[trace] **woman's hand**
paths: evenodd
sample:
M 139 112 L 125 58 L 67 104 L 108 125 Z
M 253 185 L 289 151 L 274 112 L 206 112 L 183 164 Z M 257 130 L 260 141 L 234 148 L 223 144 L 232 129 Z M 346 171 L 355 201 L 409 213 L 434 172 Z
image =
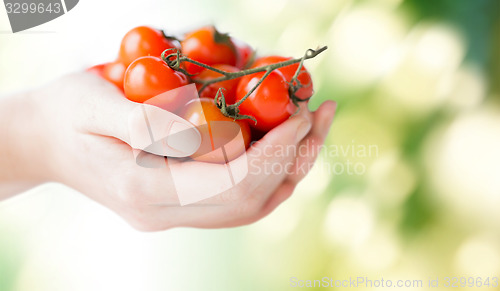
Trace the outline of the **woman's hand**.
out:
M 305 175 L 316 158 L 317 150 L 322 144 L 332 121 L 336 106 L 335 102 L 326 102 L 314 113 L 310 113 L 304 105 L 299 113 L 265 135 L 261 140 L 251 146 L 245 155 L 225 165 L 212 164 L 193 161 L 182 161 L 146 153 L 146 158 L 150 163 L 166 165 L 161 167 L 149 168 L 138 165 L 136 158 L 138 151 L 130 147 L 131 130 L 142 127 L 130 125 L 130 115 L 137 105 L 123 97 L 118 89 L 88 72 L 65 77 L 46 87 L 19 98 L 13 98 L 0 104 L 0 133 L 7 138 L 0 140 L 0 149 L 4 150 L 6 161 L 0 164 L 0 195 L 50 181 L 64 183 L 114 211 L 136 228 L 145 231 L 157 231 L 179 226 L 210 228 L 238 226 L 256 221 L 268 214 L 291 195 L 296 185 Z M 183 184 L 198 192 L 217 185 L 217 179 L 229 169 L 245 169 L 246 174 L 238 184 L 214 196 L 192 204 L 181 206 L 179 195 L 184 191 Z M 159 125 L 170 121 L 168 114 L 149 121 Z M 308 148 L 300 151 L 308 154 L 298 156 L 297 147 Z

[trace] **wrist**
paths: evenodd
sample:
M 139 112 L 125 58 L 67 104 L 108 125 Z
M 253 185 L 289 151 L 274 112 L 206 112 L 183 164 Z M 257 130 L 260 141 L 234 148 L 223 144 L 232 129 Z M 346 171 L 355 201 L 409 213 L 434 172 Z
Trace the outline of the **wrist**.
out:
M 2 157 L 0 165 L 0 187 L 20 191 L 26 190 L 50 180 L 50 171 L 47 171 L 46 157 L 44 155 L 46 152 L 46 142 L 43 136 L 43 123 L 37 105 L 33 97 L 30 93 L 25 93 L 19 95 L 13 96 L 0 100 L 0 154 Z

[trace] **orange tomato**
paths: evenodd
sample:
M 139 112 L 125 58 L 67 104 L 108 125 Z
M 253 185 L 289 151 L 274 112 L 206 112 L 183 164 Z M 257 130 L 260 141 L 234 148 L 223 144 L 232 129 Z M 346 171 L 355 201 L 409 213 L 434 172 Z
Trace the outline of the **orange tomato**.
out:
M 241 120 L 234 120 L 223 115 L 215 104 L 213 98 L 201 98 L 198 100 L 193 100 L 186 105 L 184 112 L 181 116 L 195 125 L 200 132 L 202 137 L 201 145 L 197 152 L 190 157 L 196 160 L 214 163 L 226 163 L 242 155 L 250 145 L 251 139 L 250 128 L 247 123 Z

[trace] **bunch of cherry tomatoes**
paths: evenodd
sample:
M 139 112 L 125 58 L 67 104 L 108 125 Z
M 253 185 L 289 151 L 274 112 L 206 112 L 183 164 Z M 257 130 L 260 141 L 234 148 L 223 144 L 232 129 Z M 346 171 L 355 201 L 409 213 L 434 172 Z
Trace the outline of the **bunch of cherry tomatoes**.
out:
M 146 26 L 132 28 L 122 39 L 118 57 L 116 61 L 92 67 L 89 71 L 94 72 L 120 89 L 129 100 L 142 103 L 162 93 L 194 82 L 199 90 L 200 100 L 196 103 L 182 104 L 173 99 L 167 104 L 162 104 L 162 108 L 175 112 L 182 112 L 180 116 L 198 126 L 207 126 L 206 130 L 200 130 L 203 140 L 210 140 L 211 149 L 201 149 L 193 155 L 195 159 L 212 162 L 226 162 L 235 158 L 248 148 L 253 136 L 256 139 L 286 120 L 297 110 L 297 101 L 306 101 L 313 95 L 313 86 L 310 74 L 303 66 L 296 63 L 272 70 L 259 85 L 255 87 L 266 73 L 265 71 L 245 74 L 246 70 L 270 65 L 291 60 L 291 58 L 276 56 L 255 57 L 255 52 L 249 45 L 226 34 L 221 33 L 211 26 L 203 27 L 186 34 L 182 40 L 167 36 L 162 31 Z M 218 131 L 210 129 L 210 121 L 229 121 L 237 124 L 244 139 L 245 148 L 235 148 L 225 153 L 224 159 L 219 155 L 210 152 L 217 147 L 213 141 L 226 142 L 230 139 L 224 132 L 220 133 L 223 137 L 215 136 Z M 249 116 L 253 119 L 240 119 L 221 113 L 221 105 L 217 101 L 217 95 L 223 94 L 225 103 L 231 105 L 247 97 L 238 107 L 239 116 Z M 176 51 L 185 58 L 207 65 L 203 67 L 188 61 L 183 62 L 177 70 L 168 65 L 162 54 L 167 51 Z M 225 76 L 209 68 L 214 68 L 224 72 L 242 72 L 241 76 L 236 78 L 228 78 L 220 82 L 205 84 L 210 81 Z M 294 82 L 301 85 L 291 92 Z

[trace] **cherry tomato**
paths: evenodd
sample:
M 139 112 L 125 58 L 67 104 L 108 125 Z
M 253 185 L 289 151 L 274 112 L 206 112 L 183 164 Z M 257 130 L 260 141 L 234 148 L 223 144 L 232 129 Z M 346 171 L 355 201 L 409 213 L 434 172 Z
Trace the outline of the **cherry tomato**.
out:
M 253 121 L 249 120 L 251 126 L 260 131 L 266 132 L 277 126 L 288 118 L 297 110 L 291 101 L 288 90 L 288 85 L 282 73 L 276 70 L 271 73 L 240 106 L 240 114 L 253 116 L 257 121 L 256 126 Z M 264 74 L 264 72 L 260 72 L 242 77 L 237 89 L 237 100 L 240 100 L 257 84 Z
M 91 67 L 86 70 L 86 71 L 94 74 L 103 78 L 104 78 L 103 75 L 104 68 L 110 63 L 106 63 L 102 64 L 99 64 Z
M 204 27 L 189 33 L 181 43 L 182 50 L 183 54 L 192 59 L 210 66 L 217 64 L 227 64 L 232 66 L 236 65 L 237 58 L 234 44 L 231 38 L 226 34 L 222 34 L 216 30 L 212 25 L 208 27 Z M 188 62 L 184 62 L 185 69 L 190 74 L 196 74 L 201 72 L 203 68 L 197 65 Z
M 100 77 L 117 86 L 121 90 L 123 91 L 123 80 L 126 68 L 123 64 L 117 61 L 118 62 L 107 63 L 96 65 L 85 70 L 96 75 Z
M 310 73 L 307 70 L 304 66 L 303 66 L 299 74 L 298 79 L 303 86 L 294 94 L 300 99 L 305 100 L 309 98 L 313 95 L 313 85 Z M 277 56 L 268 56 L 257 59 L 252 66 L 253 68 L 258 67 L 265 66 L 276 63 L 286 61 L 292 59 L 287 57 Z M 299 64 L 298 63 L 277 69 L 284 75 L 287 82 L 290 82 L 295 74 L 295 73 L 298 68 Z
M 214 98 L 216 95 L 219 88 L 224 88 L 223 93 L 225 97 L 233 100 L 235 99 L 236 91 L 239 81 L 239 79 L 233 79 L 215 83 L 207 86 L 200 94 L 202 96 Z M 206 81 L 221 77 L 223 77 L 223 75 L 208 69 L 204 69 L 201 73 L 192 78 L 195 80 Z M 223 64 L 218 64 L 211 66 L 217 69 L 227 72 L 235 72 L 239 71 L 238 68 L 229 65 Z M 197 84 L 197 88 L 200 89 L 202 86 L 202 84 Z
M 184 112 L 182 116 L 187 120 L 194 124 L 200 132 L 202 137 L 201 145 L 197 152 L 191 156 L 195 160 L 214 163 L 226 163 L 242 155 L 250 145 L 251 139 L 250 127 L 247 123 L 241 120 L 234 120 L 223 115 L 214 103 L 213 98 L 201 98 L 198 100 L 193 100 L 186 105 Z
M 132 101 L 142 103 L 153 97 L 165 92 L 188 84 L 188 78 L 183 74 L 173 70 L 161 59 L 157 57 L 147 56 L 149 57 L 142 57 L 134 61 L 128 68 L 125 74 L 124 83 L 125 96 Z M 173 112 L 182 104 L 179 104 L 180 100 L 168 100 L 167 104 L 161 107 Z
M 250 67 L 252 64 L 255 53 L 252 47 L 246 43 L 237 39 L 233 39 L 237 52 L 237 60 L 236 67 L 240 69 L 244 69 Z
M 161 31 L 147 26 L 139 26 L 131 30 L 123 37 L 120 48 L 119 55 L 119 60 L 126 66 L 130 65 L 135 60 L 140 57 L 147 56 L 153 56 L 160 57 L 162 52 L 167 49 L 176 47 L 174 43 L 166 38 L 164 36 Z
M 126 69 L 127 69 L 124 64 L 118 61 L 114 61 L 116 62 L 109 63 L 105 66 L 102 72 L 102 74 L 103 78 L 115 85 L 123 91 L 124 87 L 123 86 L 124 77 Z

